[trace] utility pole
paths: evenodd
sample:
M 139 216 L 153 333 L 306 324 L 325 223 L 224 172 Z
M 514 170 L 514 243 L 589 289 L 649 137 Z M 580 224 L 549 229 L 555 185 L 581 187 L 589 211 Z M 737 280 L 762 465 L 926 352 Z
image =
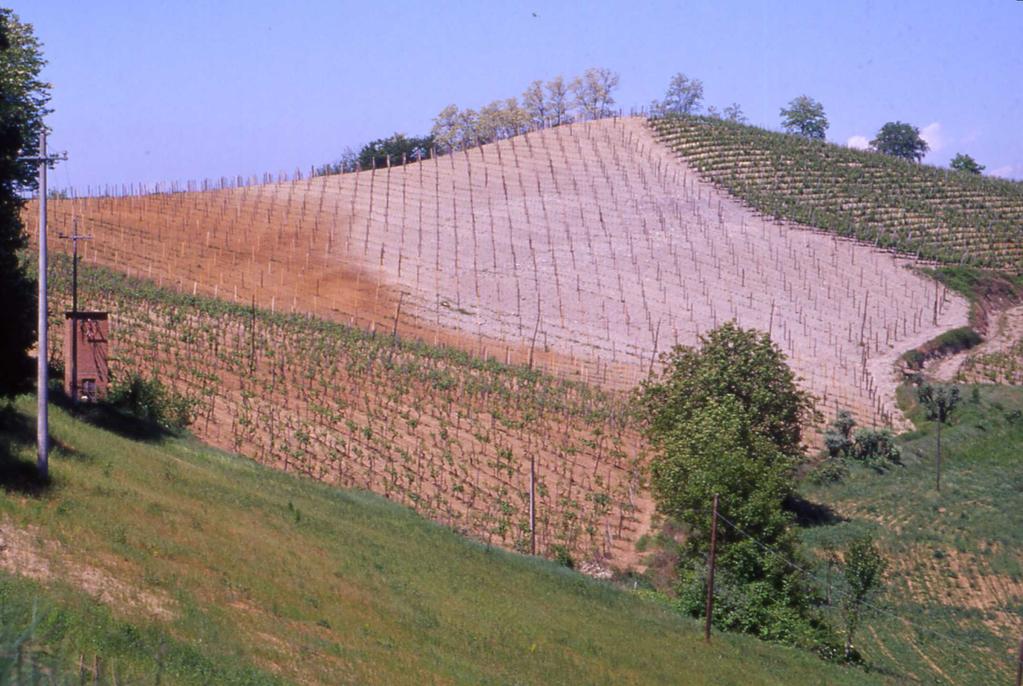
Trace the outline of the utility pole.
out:
M 718 510 L 718 495 L 715 494 L 713 500 L 710 553 L 709 556 L 709 566 L 705 615 L 705 639 L 709 644 L 711 637 L 712 616 L 713 610 L 714 579 L 716 559 L 716 549 Z
M 37 468 L 39 477 L 45 480 L 48 476 L 48 389 L 47 284 L 47 237 L 46 232 L 47 210 L 47 165 L 59 161 L 67 160 L 66 152 L 48 156 L 46 152 L 46 130 L 44 126 L 40 136 L 38 156 L 18 157 L 19 161 L 38 163 L 39 208 L 38 311 L 37 332 L 38 336 L 37 351 Z
M 78 267 L 78 240 L 92 240 L 92 236 L 79 235 L 77 231 L 77 220 L 73 224 L 71 235 L 59 234 L 61 239 L 70 239 L 73 244 L 72 294 L 72 349 L 71 358 L 71 384 L 72 402 L 77 404 L 80 396 L 78 389 L 77 357 L 78 339 L 79 332 L 77 283 Z

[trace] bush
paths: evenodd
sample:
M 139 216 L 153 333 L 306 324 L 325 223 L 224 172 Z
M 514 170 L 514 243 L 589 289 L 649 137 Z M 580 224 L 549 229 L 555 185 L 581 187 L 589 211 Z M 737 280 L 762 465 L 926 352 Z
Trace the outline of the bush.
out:
M 823 461 L 812 470 L 809 475 L 809 479 L 814 483 L 820 485 L 824 485 L 841 482 L 848 476 L 849 470 L 845 460 L 841 458 L 828 458 Z
M 108 404 L 144 422 L 151 423 L 170 430 L 178 430 L 186 428 L 194 419 L 194 402 L 161 383 L 158 379 L 148 379 L 136 373 L 132 373 L 125 381 L 114 385 L 108 397 Z
M 853 452 L 852 454 L 855 459 L 878 470 L 882 470 L 893 464 L 901 464 L 901 450 L 895 443 L 895 437 L 889 429 L 860 429 L 855 432 Z

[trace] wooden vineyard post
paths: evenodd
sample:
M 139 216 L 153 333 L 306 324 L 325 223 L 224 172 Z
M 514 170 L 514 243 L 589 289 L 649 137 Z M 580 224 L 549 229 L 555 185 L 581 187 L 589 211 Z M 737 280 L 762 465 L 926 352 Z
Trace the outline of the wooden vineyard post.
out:
M 705 617 L 705 641 L 710 643 L 712 622 L 714 583 L 714 578 L 716 558 L 717 521 L 718 503 L 718 495 L 715 494 L 713 500 L 711 534 L 711 544 L 710 548 Z
M 1017 661 L 1016 686 L 1023 686 L 1023 639 L 1021 639 L 1017 657 Z
M 529 505 L 530 548 L 531 555 L 536 555 L 536 530 L 535 485 L 535 471 L 536 463 L 535 455 L 530 455 L 530 482 Z

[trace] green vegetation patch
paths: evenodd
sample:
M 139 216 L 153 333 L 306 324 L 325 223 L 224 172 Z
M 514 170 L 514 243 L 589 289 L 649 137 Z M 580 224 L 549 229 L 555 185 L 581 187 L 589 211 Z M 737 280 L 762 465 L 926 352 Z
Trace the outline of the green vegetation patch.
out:
M 701 684 L 882 683 L 873 675 L 824 663 L 807 653 L 721 633 L 705 645 L 699 625 L 661 604 L 546 562 L 473 543 L 382 498 L 365 493 L 340 491 L 204 447 L 190 438 L 170 437 L 139 443 L 95 427 L 53 407 L 50 422 L 56 447 L 51 458 L 52 484 L 35 494 L 8 483 L 0 498 L 0 520 L 7 533 L 20 532 L 58 574 L 32 582 L 0 578 L 0 598 L 9 597 L 10 625 L 20 631 L 30 626 L 32 602 L 48 617 L 59 615 L 64 631 L 37 631 L 37 646 L 62 657 L 73 675 L 80 655 L 88 665 L 98 657 L 109 674 L 148 674 L 141 683 L 151 682 L 157 664 L 165 664 L 161 683 L 257 683 L 676 684 Z M 4 467 L 32 462 L 32 398 L 22 396 L 4 425 Z M 106 596 L 80 582 L 83 568 L 105 581 Z M 97 595 L 103 607 L 90 610 Z
M 1023 184 L 1015 182 L 937 168 L 883 155 L 709 117 L 673 116 L 650 121 L 658 138 L 704 175 L 769 218 L 798 222 L 844 236 L 874 243 L 880 247 L 945 263 L 1023 272 Z

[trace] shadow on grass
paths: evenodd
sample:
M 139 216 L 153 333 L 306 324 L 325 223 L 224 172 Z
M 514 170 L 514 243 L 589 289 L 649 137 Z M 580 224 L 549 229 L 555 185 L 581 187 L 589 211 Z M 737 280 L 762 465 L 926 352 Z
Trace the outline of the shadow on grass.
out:
M 36 439 L 36 428 L 34 419 L 19 412 L 11 405 L 0 405 L 0 488 L 8 492 L 14 492 L 30 495 L 41 495 L 50 489 L 52 482 L 50 478 L 40 476 L 34 459 L 24 459 L 25 452 L 35 453 L 24 449 L 34 447 Z M 53 445 L 52 436 L 49 443 Z
M 71 411 L 76 418 L 101 429 L 106 430 L 133 441 L 146 442 L 156 442 L 175 434 L 153 421 L 142 419 L 120 408 L 105 402 L 75 406 Z
M 126 409 L 107 401 L 74 403 L 61 387 L 52 386 L 50 390 L 50 402 L 65 410 L 76 419 L 133 441 L 146 442 L 155 442 L 174 434 L 153 420 L 141 419 Z
M 793 494 L 786 498 L 783 506 L 786 511 L 793 513 L 797 525 L 801 527 L 812 527 L 836 524 L 847 520 L 839 515 L 827 505 L 810 501 L 797 494 Z

